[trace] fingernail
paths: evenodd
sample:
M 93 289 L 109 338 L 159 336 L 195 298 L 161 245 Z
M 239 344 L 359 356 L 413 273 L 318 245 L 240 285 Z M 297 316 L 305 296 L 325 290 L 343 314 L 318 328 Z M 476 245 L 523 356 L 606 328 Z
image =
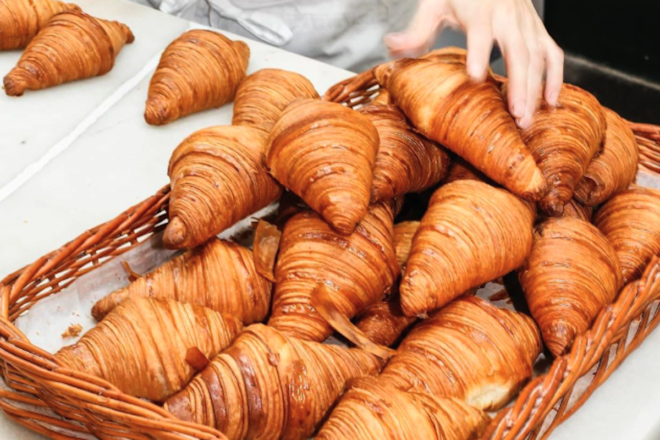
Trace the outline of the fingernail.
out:
M 554 92 L 550 94 L 549 99 L 547 103 L 552 106 L 556 106 L 558 101 L 558 93 L 556 92 Z
M 516 124 L 522 129 L 528 129 L 531 124 L 531 118 L 527 117 L 522 117 L 524 118 L 520 118 L 516 119 Z
M 520 100 L 518 100 L 513 102 L 512 111 L 512 115 L 516 118 L 521 119 L 524 115 L 525 109 L 525 105 L 524 101 Z
M 481 81 L 484 79 L 484 70 L 486 70 L 478 66 L 473 65 L 469 65 L 468 68 L 468 73 L 472 80 Z

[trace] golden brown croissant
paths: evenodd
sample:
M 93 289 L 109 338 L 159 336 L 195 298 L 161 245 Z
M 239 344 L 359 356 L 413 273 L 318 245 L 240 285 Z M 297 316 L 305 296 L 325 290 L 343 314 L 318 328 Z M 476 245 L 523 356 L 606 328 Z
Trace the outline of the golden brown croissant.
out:
M 208 358 L 213 357 L 230 344 L 242 327 L 239 320 L 229 315 L 224 315 L 207 308 L 180 303 L 172 300 L 157 300 L 142 298 L 135 298 L 122 303 L 95 327 L 88 332 L 75 344 L 61 349 L 55 356 L 56 361 L 62 366 L 93 375 L 108 381 L 127 394 L 156 401 L 163 401 L 183 388 L 195 374 L 194 369 L 185 361 L 189 350 L 196 350 Z
M 305 99 L 299 100 L 288 106 L 273 128 L 269 141 L 267 164 L 273 176 L 284 186 L 298 195 L 313 209 L 317 212 L 338 232 L 349 236 L 365 215 L 368 208 L 376 156 L 379 144 L 378 133 L 367 117 L 342 105 L 320 100 Z
M 492 183 L 486 176 L 464 160 L 460 158 L 457 158 L 452 161 L 452 165 L 449 170 L 448 174 L 443 181 L 444 185 L 458 180 L 473 180 L 491 184 Z
M 4 0 L 0 2 L 0 50 L 10 50 L 24 48 L 45 25 L 53 15 L 67 11 L 79 11 L 80 9 L 77 5 L 69 4 L 54 0 Z
M 623 282 L 626 284 L 639 278 L 642 274 L 651 257 L 660 254 L 660 191 L 652 189 L 639 187 L 623 191 L 612 197 L 597 213 L 594 219 L 594 223 L 607 238 L 615 250 L 622 269 Z
M 32 40 L 19 60 L 16 66 L 4 79 L 4 87 L 8 96 L 21 96 L 25 90 L 38 90 L 77 80 L 106 74 L 113 68 L 115 59 L 125 44 L 134 42 L 134 36 L 127 26 L 118 22 L 98 19 L 81 12 L 74 11 L 59 13 L 51 19 Z
M 402 333 L 416 321 L 417 317 L 408 317 L 404 315 L 401 309 L 399 295 L 394 295 L 387 300 L 373 304 L 365 309 L 356 319 L 356 326 L 368 339 L 376 344 L 387 347 L 391 346 L 398 340 Z
M 490 419 L 484 412 L 454 398 L 436 398 L 424 393 L 411 393 L 398 390 L 390 386 L 380 384 L 375 378 L 364 378 L 357 381 L 355 385 L 345 394 L 315 438 L 317 440 L 469 440 L 478 439 L 485 430 Z
M 398 223 L 394 226 L 394 232 L 393 239 L 397 260 L 403 271 L 410 255 L 413 239 L 420 225 L 420 221 L 406 221 Z
M 358 111 L 369 118 L 377 130 L 380 141 L 373 178 L 373 182 L 371 190 L 371 203 L 390 200 L 408 193 L 422 191 L 436 184 L 446 176 L 450 161 L 449 155 L 439 146 L 418 134 L 411 128 L 403 114 L 395 106 L 368 105 Z
M 176 39 L 165 49 L 158 66 L 150 82 L 145 112 L 145 121 L 152 125 L 163 125 L 193 113 L 221 106 L 232 101 L 240 83 L 245 77 L 250 54 L 250 50 L 247 44 L 241 41 L 232 41 L 217 32 L 205 30 L 189 30 Z
M 249 127 L 217 126 L 195 132 L 180 144 L 171 157 L 169 168 L 172 190 L 169 206 L 169 222 L 163 238 L 165 245 L 172 248 L 190 248 L 198 245 L 273 202 L 281 195 L 281 188 L 269 174 L 263 162 L 266 144 L 266 132 Z
M 391 105 L 389 92 L 385 89 L 380 87 L 379 92 L 379 93 L 376 97 L 372 102 L 372 104 L 377 105 Z
M 316 213 L 309 211 L 299 213 L 290 219 L 285 226 L 280 245 L 280 251 L 275 272 L 276 281 L 270 325 L 288 334 L 306 340 L 323 341 L 332 333 L 331 327 L 317 312 L 312 305 L 312 296 L 319 282 L 327 285 L 332 291 L 334 304 L 344 316 L 350 319 L 370 305 L 382 299 L 395 281 L 399 272 L 393 245 L 393 221 L 392 210 L 389 204 L 370 205 L 367 214 L 351 236 L 344 237 L 332 230 Z
M 287 336 L 273 328 L 258 323 L 247 328 L 228 349 L 218 356 L 184 389 L 166 402 L 165 409 L 181 420 L 193 422 L 214 427 L 224 433 L 229 440 L 258 439 L 264 440 L 291 439 L 303 440 L 309 438 L 327 414 L 336 400 L 343 392 L 348 381 L 364 376 L 377 374 L 382 366 L 382 360 L 361 350 L 303 341 Z
M 562 213 L 564 205 L 572 198 L 575 187 L 587 168 L 588 164 L 601 147 L 606 125 L 605 117 L 597 100 L 593 95 L 575 86 L 564 84 L 559 95 L 557 107 L 552 107 L 543 102 L 534 114 L 533 122 L 530 127 L 522 131 L 522 138 L 533 155 L 548 183 L 548 192 L 540 203 L 542 209 L 551 215 L 558 216 Z
M 545 344 L 552 353 L 557 356 L 569 349 L 575 337 L 587 329 L 602 307 L 613 301 L 622 285 L 621 270 L 615 251 L 598 229 L 585 221 L 573 218 L 554 218 L 537 225 L 532 250 L 524 265 L 520 270 L 519 277 L 532 315 L 540 327 Z
M 507 191 L 474 180 L 460 180 L 440 187 L 433 195 L 413 241 L 412 247 L 400 287 L 402 308 L 406 315 L 415 316 L 441 307 L 471 288 L 493 280 L 519 267 L 532 247 L 532 227 L 535 217 L 532 207 Z
M 584 206 L 580 203 L 574 199 L 571 199 L 564 207 L 561 217 L 570 217 L 579 219 L 587 222 L 591 222 L 593 213 L 593 208 L 586 206 Z
M 627 188 L 636 178 L 639 155 L 638 146 L 634 134 L 626 121 L 613 111 L 603 107 L 602 109 L 606 118 L 607 124 L 602 152 L 592 160 L 582 178 L 578 183 L 575 192 L 575 197 L 582 203 L 589 206 L 593 206 L 603 203 L 612 195 Z
M 531 154 L 520 137 L 513 119 L 507 111 L 496 82 L 490 77 L 483 83 L 472 82 L 460 57 L 447 57 L 439 56 L 426 59 L 405 59 L 377 67 L 375 73 L 379 85 L 386 88 L 390 94 L 391 101 L 399 107 L 423 135 L 449 148 L 495 181 L 505 186 L 516 194 L 528 199 L 539 199 L 545 194 L 547 185 Z
M 318 94 L 309 80 L 300 74 L 280 69 L 262 69 L 250 75 L 239 85 L 235 98 L 232 124 L 249 126 L 270 132 L 286 107 L 295 100 L 301 98 L 319 99 Z
M 505 405 L 531 376 L 533 364 L 541 351 L 541 342 L 538 330 L 532 319 L 520 313 L 498 308 L 489 302 L 478 297 L 464 296 L 450 303 L 416 326 L 403 341 L 379 377 L 379 382 L 391 385 L 401 390 L 425 392 L 437 397 L 455 397 L 483 410 L 495 410 Z
M 186 252 L 148 274 L 139 278 L 126 287 L 116 291 L 97 302 L 91 311 L 95 319 L 100 320 L 118 305 L 128 298 L 145 297 L 160 299 L 169 299 L 204 307 L 234 316 L 246 325 L 264 320 L 269 311 L 271 295 L 271 283 L 257 273 L 252 252 L 248 249 L 234 243 L 213 238 L 202 246 Z

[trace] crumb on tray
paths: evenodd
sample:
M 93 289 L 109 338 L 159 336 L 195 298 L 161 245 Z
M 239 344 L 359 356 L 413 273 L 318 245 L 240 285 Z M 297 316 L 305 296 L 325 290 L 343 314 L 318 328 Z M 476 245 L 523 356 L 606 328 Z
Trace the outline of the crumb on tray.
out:
M 83 328 L 82 325 L 78 324 L 71 324 L 64 333 L 61 334 L 62 338 L 68 338 L 75 337 L 79 336 Z

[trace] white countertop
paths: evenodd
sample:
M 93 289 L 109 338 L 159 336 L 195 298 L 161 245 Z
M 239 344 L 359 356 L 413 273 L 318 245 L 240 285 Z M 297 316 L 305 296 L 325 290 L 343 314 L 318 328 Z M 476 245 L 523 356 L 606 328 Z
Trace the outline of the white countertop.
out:
M 102 18 L 119 20 L 130 26 L 136 37 L 135 43 L 124 48 L 111 72 L 104 76 L 26 94 L 19 98 L 0 97 L 0 278 L 60 246 L 89 228 L 111 219 L 130 206 L 147 198 L 168 182 L 166 171 L 171 151 L 191 132 L 211 125 L 230 124 L 231 106 L 196 114 L 162 127 L 151 127 L 144 122 L 143 114 L 149 80 L 162 50 L 174 39 L 191 27 L 190 23 L 135 4 L 118 0 L 78 0 L 78 4 L 88 13 Z M 660 332 L 655 332 L 592 397 L 582 409 L 551 436 L 553 440 L 581 439 L 586 440 L 650 440 L 660 438 L 660 358 L 654 348 L 660 344 Z M 351 75 L 346 71 L 276 49 L 261 43 L 248 41 L 252 51 L 249 73 L 267 67 L 278 67 L 298 72 L 308 77 L 321 94 L 331 85 Z M 0 439 L 38 439 L 43 438 L 15 424 L 2 414 L 0 418 Z M 4 76 L 16 64 L 21 52 L 0 52 L 0 75 Z

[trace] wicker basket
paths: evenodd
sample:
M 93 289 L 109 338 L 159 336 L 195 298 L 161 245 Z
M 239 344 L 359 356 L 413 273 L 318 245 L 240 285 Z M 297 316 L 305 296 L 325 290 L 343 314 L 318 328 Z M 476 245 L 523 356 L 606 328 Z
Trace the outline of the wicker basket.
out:
M 154 404 L 124 394 L 110 384 L 97 378 L 57 366 L 51 354 L 33 345 L 13 324 L 17 317 L 39 301 L 61 291 L 81 276 L 134 248 L 164 227 L 167 221 L 168 186 L 152 197 L 120 214 L 116 219 L 90 230 L 53 252 L 40 258 L 32 264 L 4 278 L 0 283 L 0 360 L 0 368 L 6 387 L 0 387 L 0 406 L 12 419 L 32 430 L 55 439 L 98 438 L 159 439 L 224 439 L 223 435 L 214 429 L 179 421 Z M 574 413 L 658 324 L 657 302 L 660 297 L 660 260 L 655 258 L 649 265 L 638 288 L 626 287 L 615 303 L 601 311 L 592 328 L 576 340 L 570 353 L 555 360 L 547 373 L 534 379 L 522 392 L 512 407 L 502 410 L 489 426 L 487 439 L 544 438 L 559 424 Z M 352 107 L 368 103 L 377 92 L 375 81 L 365 73 L 333 88 L 325 98 L 341 102 L 350 102 Z M 655 127 L 636 125 L 636 133 L 656 148 L 659 130 Z

